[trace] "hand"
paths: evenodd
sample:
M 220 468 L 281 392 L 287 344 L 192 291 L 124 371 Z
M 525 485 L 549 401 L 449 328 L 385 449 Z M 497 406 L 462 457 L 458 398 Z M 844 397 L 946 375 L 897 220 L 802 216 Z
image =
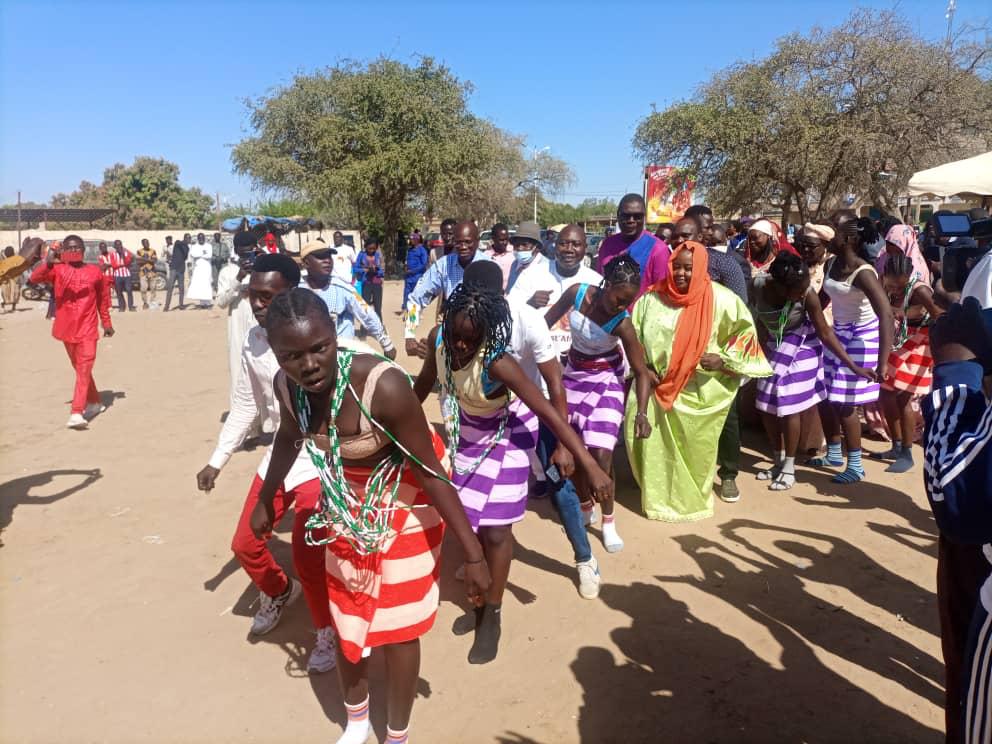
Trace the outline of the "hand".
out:
M 659 386 L 661 381 L 659 376 L 652 368 L 645 368 L 645 372 L 642 373 L 648 383 L 649 389 L 653 390 Z
M 550 463 L 556 466 L 560 475 L 564 479 L 571 478 L 575 470 L 575 464 L 573 456 L 560 442 L 550 457 Z
M 888 372 L 888 363 L 887 359 L 882 359 L 878 364 L 874 372 L 875 381 L 879 382 L 886 379 Z
M 104 337 L 111 337 L 115 334 L 115 330 L 111 327 L 105 327 L 103 333 Z
M 590 457 L 590 463 L 584 467 L 591 494 L 595 501 L 601 503 L 609 498 L 612 487 L 612 481 L 608 475 Z
M 647 417 L 646 413 L 637 413 L 635 417 L 635 425 L 634 427 L 635 437 L 641 439 L 646 439 L 650 437 L 652 431 L 652 427 Z
M 881 382 L 881 378 L 878 377 L 875 371 L 865 368 L 856 366 L 851 369 L 857 376 L 870 382 Z
M 930 331 L 931 350 L 936 363 L 977 359 L 987 370 L 992 362 L 992 339 L 984 322 L 982 308 L 977 299 L 969 297 L 960 304 L 954 304 L 936 320 Z
M 244 279 L 252 270 L 254 262 L 252 259 L 244 259 L 239 262 L 239 270 L 237 276 L 237 280 L 240 281 Z
M 207 464 L 202 470 L 198 472 L 196 477 L 198 490 L 209 492 L 214 488 L 216 479 L 221 471 Z
M 491 583 L 491 578 L 487 563 L 484 558 L 478 562 L 465 563 L 465 588 L 469 600 L 475 607 L 481 607 L 485 602 L 485 597 Z
M 267 503 L 263 499 L 259 499 L 254 508 L 250 517 L 250 526 L 255 537 L 259 539 L 266 538 L 272 531 L 275 516 L 273 506 Z
M 384 350 L 383 355 L 387 358 L 392 361 L 396 359 L 397 351 L 395 347 L 388 350 Z
M 425 359 L 427 355 L 427 345 L 425 340 L 409 339 L 405 339 L 405 349 L 408 356 Z
M 706 353 L 701 356 L 699 364 L 704 370 L 711 371 L 719 371 L 723 369 L 724 363 L 722 359 L 718 354 L 710 353 Z
M 551 295 L 550 291 L 541 290 L 536 292 L 535 292 L 528 302 L 532 306 L 539 309 L 545 307 L 549 304 Z

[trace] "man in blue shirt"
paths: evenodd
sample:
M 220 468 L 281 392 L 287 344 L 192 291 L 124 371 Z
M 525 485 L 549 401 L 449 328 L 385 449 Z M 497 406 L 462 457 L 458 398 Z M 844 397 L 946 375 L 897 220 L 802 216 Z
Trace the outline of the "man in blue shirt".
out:
M 323 299 L 331 315 L 335 319 L 338 339 L 355 337 L 354 320 L 358 319 L 382 346 L 384 355 L 390 359 L 395 359 L 396 350 L 377 315 L 358 295 L 354 287 L 333 274 L 333 257 L 337 251 L 322 241 L 314 240 L 304 245 L 301 250 L 301 258 L 308 275 L 300 282 L 301 287 L 311 290 Z
M 410 245 L 407 252 L 407 257 L 402 310 L 406 313 L 408 297 L 426 271 L 429 264 L 429 255 L 423 245 L 421 235 L 415 232 L 410 238 Z
M 416 332 L 422 310 L 440 295 L 442 302 L 462 283 L 465 268 L 472 262 L 480 260 L 490 260 L 486 255 L 478 250 L 479 240 L 479 230 L 473 222 L 460 222 L 455 226 L 454 241 L 454 251 L 438 260 L 426 271 L 408 297 L 405 333 L 405 346 L 408 355 L 425 358 L 428 351 L 426 341 L 416 339 Z

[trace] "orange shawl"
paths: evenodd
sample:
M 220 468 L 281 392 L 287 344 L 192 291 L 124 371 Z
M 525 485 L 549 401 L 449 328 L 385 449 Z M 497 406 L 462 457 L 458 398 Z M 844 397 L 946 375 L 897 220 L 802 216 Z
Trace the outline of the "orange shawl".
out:
M 655 392 L 657 399 L 664 410 L 671 410 L 675 400 L 694 373 L 707 346 L 711 333 L 714 314 L 714 301 L 712 284 L 708 271 L 708 254 L 705 246 L 695 241 L 688 241 L 672 251 L 669 260 L 669 270 L 666 278 L 654 285 L 653 289 L 668 306 L 683 308 L 677 319 L 668 368 Z M 691 251 L 693 258 L 692 272 L 688 289 L 684 294 L 676 290 L 673 267 L 676 257 L 685 250 Z

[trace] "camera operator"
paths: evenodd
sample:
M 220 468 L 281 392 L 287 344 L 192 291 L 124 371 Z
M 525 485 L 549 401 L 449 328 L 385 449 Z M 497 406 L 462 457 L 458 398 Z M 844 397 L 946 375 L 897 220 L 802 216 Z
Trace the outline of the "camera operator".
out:
M 945 716 L 948 742 L 988 741 L 992 696 L 989 686 L 992 676 L 992 580 L 989 576 L 992 544 L 992 409 L 982 390 L 983 376 L 992 371 L 992 338 L 983 320 L 981 303 L 970 297 L 962 304 L 956 304 L 932 326 L 931 345 L 935 363 L 932 391 L 923 406 L 926 420 L 924 484 L 939 529 L 937 583 L 942 645 L 946 669 L 946 693 Z

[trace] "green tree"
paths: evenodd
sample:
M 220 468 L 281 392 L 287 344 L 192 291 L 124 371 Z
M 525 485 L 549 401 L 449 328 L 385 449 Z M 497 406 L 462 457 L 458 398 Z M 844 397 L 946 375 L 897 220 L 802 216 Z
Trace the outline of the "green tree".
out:
M 108 227 L 160 229 L 200 227 L 213 223 L 213 199 L 197 188 L 184 189 L 179 183 L 179 166 L 161 158 L 137 157 L 130 166 L 119 163 L 105 170 L 102 184 L 98 186 L 88 181 L 81 182 L 77 190 L 69 194 L 60 193 L 53 195 L 50 201 L 52 207 L 111 208 L 116 212 L 102 222 Z
M 848 193 L 859 194 L 888 211 L 895 211 L 897 198 L 914 171 L 986 150 L 992 142 L 992 121 L 988 116 L 992 91 L 987 81 L 992 50 L 988 45 L 957 42 L 942 46 L 923 39 L 893 12 L 856 11 L 838 29 L 814 29 L 806 36 L 795 34 L 779 40 L 768 58 L 734 66 L 715 75 L 690 99 L 648 116 L 639 123 L 632 144 L 643 161 L 679 165 L 692 175 L 712 206 L 725 214 L 774 207 L 787 212 L 795 203 L 803 220 L 821 217 L 840 204 Z
M 366 65 L 351 61 L 313 74 L 297 76 L 291 84 L 247 104 L 253 134 L 233 147 L 232 159 L 236 172 L 249 177 L 257 188 L 304 199 L 335 213 L 349 208 L 363 227 L 373 223 L 381 224 L 388 241 L 416 210 L 430 215 L 443 208 L 488 200 L 480 184 L 494 175 L 512 172 L 520 148 L 513 138 L 470 112 L 466 101 L 472 87 L 429 57 L 413 67 L 391 59 L 380 58 Z M 468 208 L 483 209 L 492 207 L 476 203 Z

